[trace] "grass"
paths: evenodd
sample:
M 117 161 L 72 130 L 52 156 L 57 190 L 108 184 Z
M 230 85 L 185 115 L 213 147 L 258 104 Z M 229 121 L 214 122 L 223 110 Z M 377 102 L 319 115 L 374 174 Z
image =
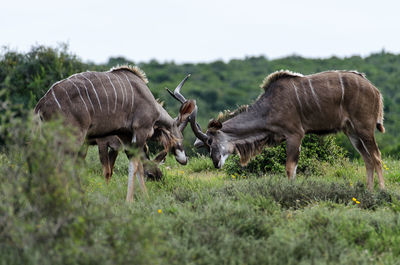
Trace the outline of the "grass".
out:
M 160 253 L 162 263 L 193 264 L 256 264 L 260 263 L 275 264 L 343 263 L 341 264 L 358 263 L 373 264 L 380 262 L 390 264 L 396 261 L 399 254 L 400 229 L 398 209 L 400 167 L 398 161 L 389 159 L 384 160 L 386 167 L 385 178 L 388 188 L 384 191 L 367 192 L 365 184 L 365 168 L 361 161 L 347 162 L 332 166 L 324 163 L 325 176 L 311 176 L 299 175 L 296 181 L 288 181 L 284 175 L 275 175 L 258 178 L 249 176 L 229 175 L 212 167 L 211 160 L 203 157 L 192 159 L 187 167 L 178 166 L 170 156 L 162 169 L 164 176 L 163 182 L 148 182 L 149 198 L 145 198 L 141 192 L 137 190 L 134 204 L 120 207 L 127 207 L 146 223 L 152 223 L 155 229 L 165 241 L 161 243 L 165 252 Z M 123 200 L 126 190 L 126 169 L 116 172 L 109 187 L 104 186 L 100 171 L 88 178 L 100 187 L 88 194 L 90 196 L 103 196 L 112 203 Z M 96 164 L 97 156 L 89 158 L 91 167 L 100 168 Z M 127 161 L 122 159 L 116 164 L 123 168 Z M 355 203 L 354 198 L 361 203 Z
M 377 187 L 373 193 L 366 190 L 365 169 L 361 161 L 346 161 L 338 165 L 322 164 L 324 176 L 299 175 L 295 181 L 289 181 L 281 174 L 258 177 L 226 174 L 223 170 L 215 170 L 209 157 L 192 158 L 187 166 L 179 166 L 170 156 L 161 167 L 165 177 L 159 182 L 147 182 L 148 197 L 143 194 L 136 184 L 135 201 L 131 204 L 124 202 L 127 186 L 127 159 L 121 154 L 117 161 L 114 174 L 109 185 L 105 184 L 95 148 L 90 148 L 84 170 L 81 174 L 83 193 L 80 207 L 68 213 L 68 221 L 58 233 L 52 234 L 45 229 L 52 223 L 44 215 L 35 219 L 19 218 L 19 226 L 10 224 L 9 232 L 4 232 L 0 223 L 0 234 L 8 236 L 0 241 L 0 264 L 119 264 L 124 263 L 147 264 L 394 264 L 399 263 L 400 249 L 400 163 L 390 158 L 384 160 L 386 189 L 381 192 Z M 9 163 L 3 155 L 0 160 L 3 165 Z M 64 214 L 59 214 L 53 223 L 57 224 L 58 220 Z

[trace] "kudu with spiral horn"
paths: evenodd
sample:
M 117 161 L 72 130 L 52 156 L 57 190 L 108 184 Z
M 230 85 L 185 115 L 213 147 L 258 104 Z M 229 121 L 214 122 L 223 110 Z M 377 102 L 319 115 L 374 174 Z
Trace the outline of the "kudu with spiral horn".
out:
M 124 143 L 128 150 L 138 149 L 138 156 L 128 152 L 129 158 L 129 169 L 128 188 L 126 200 L 132 202 L 134 193 L 134 174 L 138 177 L 142 190 L 147 194 L 143 176 L 143 168 L 141 160 L 144 155 L 142 150 L 147 140 L 156 133 L 158 139 L 168 151 L 172 152 L 180 164 L 187 164 L 187 159 L 182 145 L 183 139 L 182 131 L 195 107 L 195 102 L 187 101 L 181 107 L 177 118 L 173 119 L 167 112 L 156 100 L 147 86 L 147 79 L 143 71 L 136 67 L 121 66 L 106 72 L 86 72 L 75 74 L 54 84 L 39 101 L 35 108 L 35 112 L 44 120 L 49 120 L 61 116 L 64 122 L 75 129 L 77 145 L 81 146 L 87 141 L 99 138 L 115 135 Z M 179 84 L 180 89 L 186 79 Z
M 190 120 L 192 129 L 197 137 L 196 146 L 207 146 L 215 167 L 221 168 L 229 155 L 236 151 L 240 157 L 241 164 L 245 165 L 249 159 L 262 151 L 264 146 L 278 144 L 286 140 L 286 172 L 289 179 L 295 178 L 297 165 L 299 159 L 301 142 L 305 134 L 309 133 L 320 134 L 325 134 L 343 131 L 347 136 L 356 150 L 360 153 L 365 162 L 367 174 L 367 187 L 372 191 L 374 183 L 374 170 L 377 174 L 380 188 L 384 188 L 384 182 L 382 170 L 381 155 L 375 140 L 374 133 L 376 127 L 382 134 L 385 130 L 383 126 L 383 98 L 378 89 L 361 73 L 354 71 L 328 71 L 305 76 L 285 70 L 273 73 L 266 77 L 261 87 L 265 90 L 252 105 L 243 107 L 218 119 L 209 122 L 206 134 L 203 133 L 195 121 L 197 109 L 193 111 Z

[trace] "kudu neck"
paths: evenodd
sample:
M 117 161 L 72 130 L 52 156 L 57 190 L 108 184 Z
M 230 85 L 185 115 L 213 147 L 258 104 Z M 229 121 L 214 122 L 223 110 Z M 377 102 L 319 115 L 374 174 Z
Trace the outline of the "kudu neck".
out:
M 173 125 L 174 124 L 174 120 L 168 113 L 161 105 L 158 105 L 160 115 L 157 121 L 156 122 L 157 125 L 166 128 L 171 128 Z
M 258 135 L 263 134 L 266 130 L 266 123 L 265 118 L 262 112 L 255 111 L 253 108 L 247 111 L 240 114 L 236 116 L 231 119 L 224 122 L 221 131 L 225 133 L 230 140 L 242 139 L 247 137 L 251 137 L 258 134 Z

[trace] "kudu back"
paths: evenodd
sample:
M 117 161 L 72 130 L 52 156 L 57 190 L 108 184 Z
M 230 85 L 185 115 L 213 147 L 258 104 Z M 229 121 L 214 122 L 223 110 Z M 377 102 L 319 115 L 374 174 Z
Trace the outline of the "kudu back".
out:
M 153 134 L 156 129 L 167 150 L 172 152 L 180 164 L 187 164 L 187 159 L 183 147 L 183 139 L 182 132 L 189 116 L 192 112 L 195 106 L 194 102 L 190 100 L 181 106 L 180 112 L 177 118 L 171 118 L 167 112 L 155 99 L 147 86 L 147 78 L 143 71 L 136 67 L 126 66 L 121 66 L 106 72 L 87 72 L 75 74 L 65 79 L 55 83 L 39 101 L 35 108 L 35 112 L 39 114 L 42 120 L 49 120 L 61 116 L 66 123 L 75 129 L 78 145 L 83 145 L 85 141 L 92 141 L 113 135 L 118 137 L 128 149 L 135 147 L 141 153 L 146 142 Z M 146 192 L 143 177 L 143 167 L 140 161 L 142 154 L 138 156 L 130 156 L 130 165 L 127 197 L 127 201 L 133 201 L 134 181 L 134 174 L 138 177 L 142 189 Z M 186 77 L 178 86 L 182 87 L 187 78 Z
M 379 187 L 384 188 L 384 181 L 382 172 L 381 155 L 375 140 L 374 133 L 376 127 L 381 133 L 385 131 L 383 124 L 383 102 L 381 93 L 363 74 L 355 71 L 329 71 L 305 76 L 300 74 L 282 70 L 271 74 L 265 79 L 261 86 L 265 90 L 251 106 L 245 107 L 210 122 L 206 133 L 202 132 L 200 127 L 195 121 L 197 109 L 191 116 L 191 125 L 198 139 L 194 145 L 208 147 L 215 167 L 222 167 L 227 157 L 235 151 L 240 155 L 241 164 L 246 164 L 250 158 L 258 154 L 267 145 L 274 145 L 286 141 L 286 172 L 289 179 L 295 177 L 300 151 L 301 141 L 306 133 L 324 134 L 342 131 L 347 135 L 355 149 L 360 153 L 365 162 L 367 173 L 367 187 L 372 191 L 374 171 L 378 174 Z

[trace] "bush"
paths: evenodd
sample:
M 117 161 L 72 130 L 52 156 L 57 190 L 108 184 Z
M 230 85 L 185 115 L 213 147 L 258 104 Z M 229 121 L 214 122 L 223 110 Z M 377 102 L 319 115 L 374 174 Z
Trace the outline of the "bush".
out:
M 78 225 L 81 217 L 76 213 L 82 206 L 84 202 L 80 186 L 78 167 L 75 166 L 75 160 L 70 149 L 73 139 L 70 135 L 70 131 L 60 126 L 60 122 L 43 124 L 40 133 L 36 118 L 15 118 L 12 112 L 8 112 L 14 122 L 8 124 L 2 123 L 2 128 L 7 128 L 6 133 L 2 130 L 5 145 L 3 149 L 2 160 L 0 167 L 0 208 L 0 231 L 1 235 L 0 248 L 8 250 L 9 256 L 2 256 L 3 261 L 9 259 L 9 263 L 26 263 L 27 254 L 36 255 L 29 251 L 44 244 L 53 244 L 55 239 L 78 235 L 81 229 Z
M 346 152 L 342 148 L 335 144 L 335 140 L 334 136 L 320 136 L 309 134 L 303 139 L 301 147 L 300 158 L 298 164 L 297 172 L 302 172 L 306 174 L 321 174 L 322 172 L 320 162 L 326 162 L 332 164 L 336 162 L 341 161 L 345 158 Z M 225 171 L 229 174 L 233 174 L 248 175 L 246 174 L 262 175 L 268 172 L 277 173 L 285 172 L 286 150 L 285 142 L 275 147 L 267 147 L 257 156 L 250 161 L 247 166 L 243 167 L 240 164 L 240 159 L 238 155 L 234 155 L 228 159 L 225 165 Z
M 5 144 L 0 155 L 0 264 L 119 264 L 123 263 L 142 264 L 154 256 L 152 243 L 158 242 L 156 233 L 140 220 L 132 219 L 129 211 L 120 212 L 106 198 L 90 201 L 85 193 L 85 189 L 87 178 L 80 178 L 87 174 L 80 160 L 76 157 L 77 151 L 75 140 L 69 129 L 62 126 L 62 121 L 47 122 L 38 127 L 37 117 L 24 114 L 22 118 L 16 118 L 11 110 L 4 115 L 10 115 L 5 120 L 14 122 L 8 124 L 2 123 L 0 128 Z M 124 242 L 130 242 L 128 247 Z
M 5 48 L 0 54 L 0 90 L 6 91 L 8 99 L 14 104 L 20 104 L 26 107 L 32 108 L 38 100 L 42 97 L 52 84 L 59 80 L 63 79 L 77 72 L 81 72 L 87 70 L 88 66 L 80 61 L 76 56 L 69 53 L 67 45 L 61 45 L 56 48 L 52 48 L 39 45 L 31 48 L 30 52 L 23 54 Z

